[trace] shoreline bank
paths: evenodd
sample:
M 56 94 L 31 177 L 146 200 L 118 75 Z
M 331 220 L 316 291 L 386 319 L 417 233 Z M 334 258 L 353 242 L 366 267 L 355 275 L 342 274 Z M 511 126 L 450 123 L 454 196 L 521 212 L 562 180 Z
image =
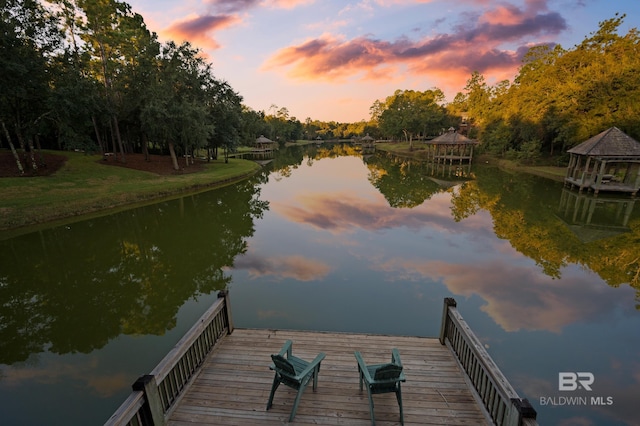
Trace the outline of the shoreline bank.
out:
M 248 160 L 230 159 L 228 163 L 217 161 L 206 164 L 203 171 L 185 174 L 163 175 L 99 163 L 101 156 L 89 156 L 73 153 L 64 153 L 68 161 L 55 174 L 45 177 L 0 178 L 0 197 L 3 201 L 0 207 L 0 239 L 5 239 L 44 228 L 61 225 L 108 214 L 168 199 L 176 198 L 233 184 L 255 175 L 262 167 L 258 164 Z

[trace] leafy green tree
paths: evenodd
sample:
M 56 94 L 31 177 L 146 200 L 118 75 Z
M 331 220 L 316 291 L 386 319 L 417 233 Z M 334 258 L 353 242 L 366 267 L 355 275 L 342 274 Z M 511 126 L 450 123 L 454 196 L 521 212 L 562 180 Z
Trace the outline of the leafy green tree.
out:
M 265 115 L 264 111 L 256 111 L 245 105 L 241 105 L 241 121 L 242 125 L 241 130 L 241 142 L 247 145 L 253 145 L 256 139 L 261 135 L 266 135 L 270 134 L 270 129 L 265 120 Z
M 121 160 L 124 161 L 125 155 L 118 118 L 117 97 L 114 87 L 114 81 L 126 65 L 126 59 L 122 54 L 121 49 L 126 37 L 125 32 L 118 31 L 122 26 L 122 22 L 131 12 L 129 5 L 115 0 L 77 0 L 77 4 L 84 13 L 84 19 L 81 28 L 80 36 L 90 57 L 90 69 L 93 77 L 102 83 L 104 90 L 103 95 L 107 109 L 107 113 L 113 138 L 113 153 L 120 152 Z
M 216 150 L 220 146 L 224 147 L 226 153 L 234 150 L 240 142 L 243 114 L 242 103 L 242 97 L 232 89 L 228 83 L 224 82 L 219 82 L 212 78 L 209 83 L 207 93 L 207 103 L 209 107 L 209 113 L 212 120 L 212 132 L 209 138 L 209 148 Z M 225 157 L 226 162 L 229 157 Z
M 210 66 L 204 62 L 198 54 L 198 50 L 194 49 L 187 42 L 179 46 L 172 42 L 161 47 L 160 56 L 154 79 L 147 88 L 146 96 L 142 105 L 140 114 L 142 130 L 151 140 L 168 149 L 171 156 L 174 169 L 179 171 L 176 149 L 179 145 L 186 156 L 195 149 L 206 146 L 213 131 L 213 125 L 206 101 L 206 97 L 202 87 L 210 83 Z
M 473 72 L 464 89 L 466 93 L 464 101 L 466 105 L 470 120 L 473 125 L 482 126 L 486 120 L 486 114 L 489 108 L 489 104 L 491 97 L 490 89 L 483 75 L 476 71 Z M 458 101 L 463 102 L 460 98 Z
M 395 138 L 403 137 L 413 148 L 413 139 L 419 135 L 436 134 L 445 123 L 445 109 L 440 105 L 444 100 L 444 94 L 439 88 L 422 92 L 410 90 L 398 90 L 384 102 L 384 108 L 379 115 L 378 122 L 382 132 Z M 382 107 L 380 102 L 376 102 L 371 109 L 376 116 Z
M 583 42 L 568 51 L 559 45 L 551 46 L 544 45 L 531 48 L 524 58 L 522 66 L 512 84 L 501 82 L 493 87 L 488 86 L 480 74 L 474 72 L 466 85 L 466 95 L 460 95 L 451 106 L 452 110 L 467 110 L 477 129 L 483 148 L 491 152 L 531 161 L 545 152 L 550 155 L 563 154 L 567 149 L 612 126 L 617 126 L 633 137 L 640 138 L 640 113 L 636 106 L 640 100 L 640 57 L 637 53 L 640 37 L 638 30 L 634 28 L 624 35 L 617 34 L 625 16 L 617 15 L 613 18 L 601 22 L 598 30 L 585 38 Z

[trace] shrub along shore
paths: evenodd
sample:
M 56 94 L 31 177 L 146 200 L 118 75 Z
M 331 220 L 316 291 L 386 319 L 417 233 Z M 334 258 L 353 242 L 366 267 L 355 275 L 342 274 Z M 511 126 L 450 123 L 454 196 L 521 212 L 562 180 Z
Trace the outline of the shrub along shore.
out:
M 67 160 L 60 170 L 51 176 L 0 178 L 0 239 L 23 233 L 41 226 L 49 226 L 54 222 L 76 221 L 78 216 L 100 215 L 114 212 L 115 210 L 199 191 L 233 183 L 253 175 L 260 169 L 260 165 L 251 161 L 231 158 L 227 164 L 222 160 L 217 160 L 204 164 L 199 172 L 163 175 L 117 166 L 102 164 L 100 156 L 71 152 L 66 152 Z

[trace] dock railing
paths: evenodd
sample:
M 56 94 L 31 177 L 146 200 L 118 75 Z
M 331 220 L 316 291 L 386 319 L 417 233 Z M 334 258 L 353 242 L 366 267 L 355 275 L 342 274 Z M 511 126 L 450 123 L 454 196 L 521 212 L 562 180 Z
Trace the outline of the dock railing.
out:
M 164 425 L 187 385 L 194 379 L 206 358 L 221 338 L 233 332 L 233 325 L 230 305 L 228 301 L 228 291 L 221 291 L 218 295 L 218 299 L 203 315 L 200 319 L 149 374 L 141 377 L 133 384 L 133 391 L 130 395 L 105 424 L 105 426 L 131 426 Z
M 475 397 L 482 408 L 486 417 L 498 426 L 534 426 L 538 424 L 536 420 L 536 412 L 527 399 L 521 399 L 484 348 L 480 341 L 457 310 L 454 298 L 445 298 L 443 310 L 440 337 L 440 343 L 447 346 L 454 354 L 460 366 L 466 374 L 466 378 L 474 391 Z

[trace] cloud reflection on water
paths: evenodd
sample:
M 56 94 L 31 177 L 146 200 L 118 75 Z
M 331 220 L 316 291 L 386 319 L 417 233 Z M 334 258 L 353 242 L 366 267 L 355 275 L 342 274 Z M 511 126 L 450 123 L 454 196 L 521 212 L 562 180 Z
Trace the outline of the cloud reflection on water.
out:
M 390 208 L 382 196 L 375 200 L 364 198 L 358 194 L 344 191 L 337 193 L 326 193 L 300 194 L 295 198 L 293 203 L 272 202 L 271 209 L 281 214 L 289 220 L 296 223 L 309 225 L 315 228 L 335 233 L 351 232 L 356 228 L 374 232 L 386 229 L 405 227 L 417 230 L 423 228 L 426 224 L 435 225 L 440 228 L 449 228 L 452 221 L 448 208 L 450 204 L 449 195 L 433 199 L 419 208 L 407 209 Z M 457 228 L 463 228 L 465 225 L 459 224 Z
M 561 281 L 549 277 L 526 257 L 517 252 L 507 241 L 497 238 L 492 231 L 491 216 L 482 211 L 457 223 L 451 216 L 451 192 L 438 193 L 417 208 L 391 208 L 383 198 L 345 189 L 336 192 L 293 191 L 287 199 L 271 202 L 272 211 L 289 221 L 321 231 L 329 232 L 335 238 L 341 238 L 341 246 L 346 247 L 346 235 L 354 234 L 357 229 L 380 235 L 391 229 L 406 228 L 415 233 L 422 233 L 424 246 L 410 247 L 395 247 L 391 241 L 379 244 L 362 241 L 357 235 L 349 239 L 370 247 L 367 252 L 355 257 L 369 257 L 371 269 L 385 272 L 387 280 L 400 281 L 442 282 L 453 294 L 468 297 L 477 295 L 487 303 L 481 309 L 506 331 L 530 330 L 545 330 L 559 334 L 565 326 L 606 315 L 630 298 L 626 291 L 611 292 L 597 275 L 575 266 L 564 268 Z M 304 262 L 304 258 L 298 258 L 291 264 L 276 258 L 265 264 L 255 259 L 252 265 L 245 259 L 237 266 L 250 269 L 252 276 L 273 275 L 284 277 L 303 276 L 305 281 L 326 275 L 330 268 L 326 263 L 323 268 L 314 262 Z M 295 263 L 297 268 L 286 268 Z M 514 284 L 518 286 L 518 291 L 514 291 Z M 459 239 L 450 237 L 457 234 Z
M 603 286 L 601 280 L 598 276 L 575 267 L 566 268 L 561 282 L 545 275 L 534 266 L 514 265 L 509 258 L 501 259 L 497 258 L 488 263 L 478 264 L 463 264 L 441 261 L 426 261 L 422 259 L 409 259 L 393 258 L 377 265 L 380 271 L 409 280 L 429 280 L 442 282 L 452 293 L 468 297 L 475 295 L 479 296 L 487 303 L 481 309 L 506 331 L 531 330 L 543 330 L 559 333 L 567 325 L 607 315 L 629 298 L 627 291 L 611 292 L 609 287 Z M 514 284 L 518 286 L 518 291 L 513 291 Z
M 270 276 L 274 277 L 279 280 L 286 278 L 292 278 L 301 281 L 312 281 L 324 278 L 333 269 L 323 261 L 310 259 L 299 255 L 267 257 L 250 250 L 247 254 L 237 257 L 234 263 L 235 269 L 239 270 L 243 269 L 248 271 L 249 275 L 252 279 L 261 277 Z

